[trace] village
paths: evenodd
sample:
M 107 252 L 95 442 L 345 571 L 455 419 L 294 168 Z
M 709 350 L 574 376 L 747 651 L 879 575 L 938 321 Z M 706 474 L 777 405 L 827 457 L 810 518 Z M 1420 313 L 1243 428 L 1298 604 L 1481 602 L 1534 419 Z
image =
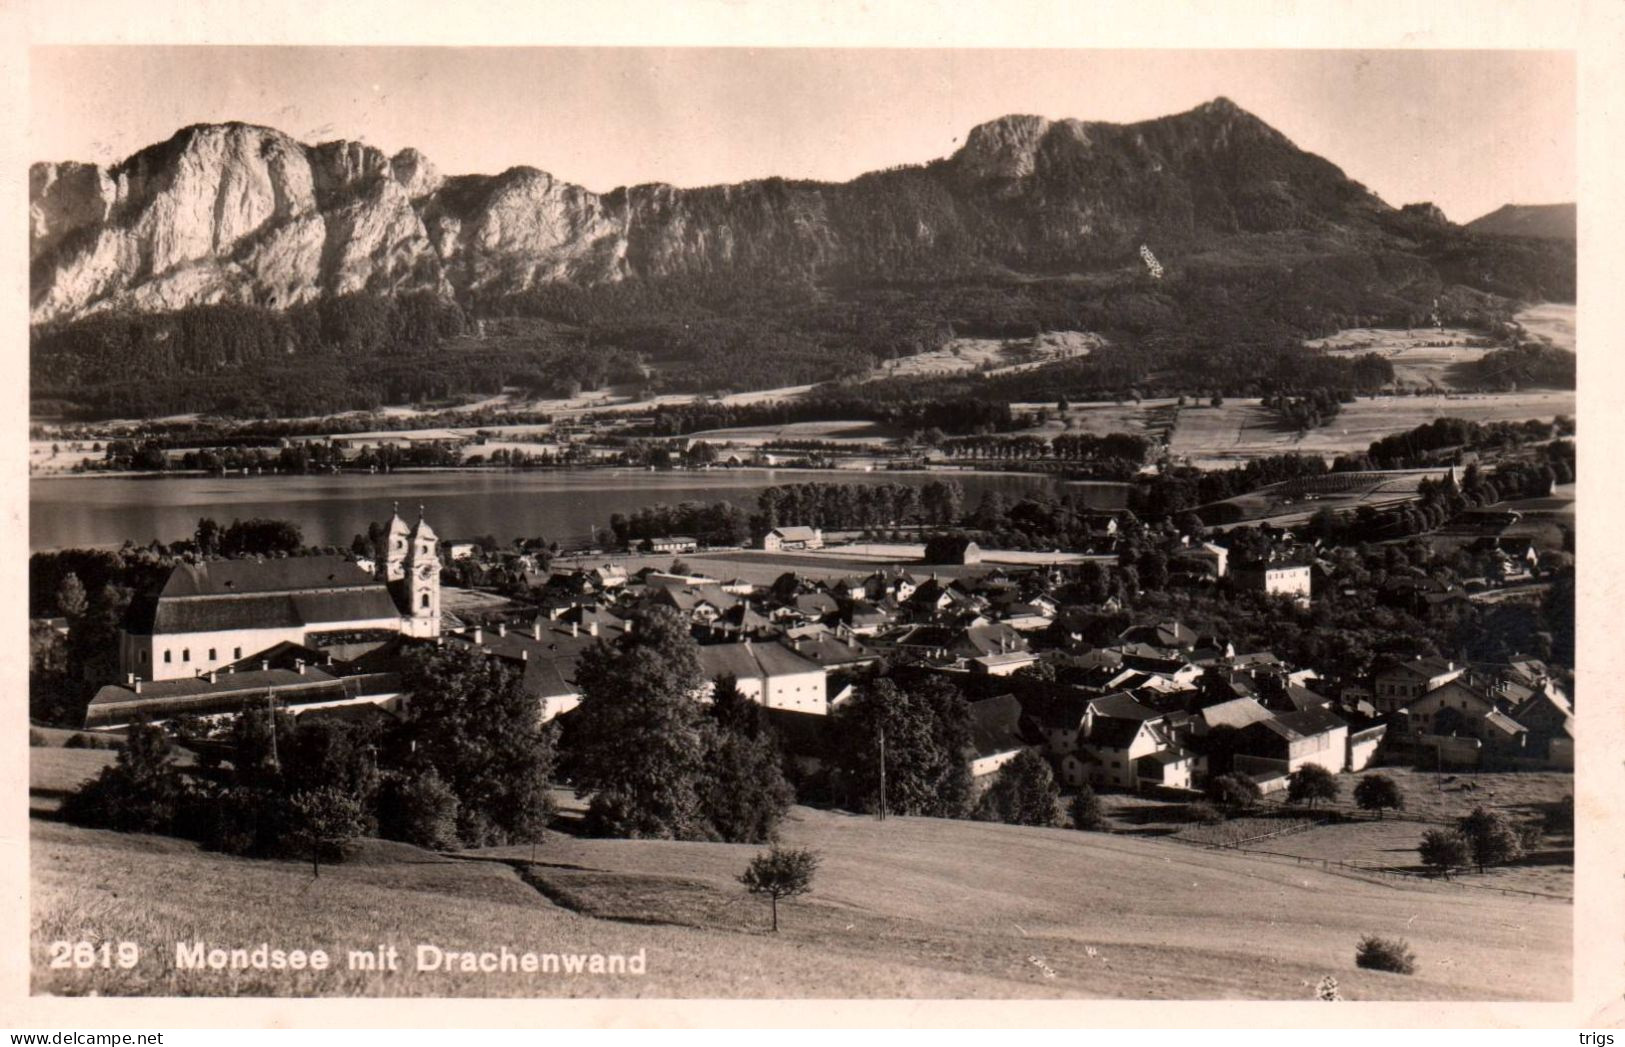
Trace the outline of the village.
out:
M 1359 675 L 1182 621 L 1177 615 L 1137 618 L 1116 559 L 1119 540 L 1160 543 L 1168 569 L 1128 583 L 1254 600 L 1287 614 L 1309 613 L 1320 593 L 1350 598 L 1358 571 L 1347 552 L 1279 530 L 1227 536 L 1120 530 L 1117 513 L 1091 515 L 1092 554 L 1044 564 L 945 533 L 926 542 L 919 558 L 836 575 L 803 566 L 775 573 L 777 560 L 808 564 L 845 552 L 818 527 L 783 524 L 758 537 L 753 550 L 706 551 L 687 536 L 646 539 L 622 555 L 547 564 L 546 550 L 486 547 L 471 539 L 441 539 L 426 518 L 409 525 L 397 512 L 383 528 L 381 555 L 255 557 L 182 563 L 157 590 L 133 601 L 119 629 L 119 679 L 102 684 L 83 713 L 86 732 L 113 735 L 143 723 L 185 725 L 176 735 L 219 736 L 241 712 L 272 710 L 308 718 L 391 721 L 409 714 L 414 696 L 403 687 L 403 661 L 415 646 L 469 650 L 508 667 L 521 679 L 540 722 L 568 722 L 583 700 L 577 667 L 590 650 L 624 642 L 651 612 L 673 616 L 688 630 L 706 685 L 692 697 L 703 704 L 720 682 L 760 707 L 803 803 L 827 796 L 841 711 L 878 677 L 945 680 L 967 702 L 969 743 L 961 756 L 977 791 L 986 791 L 1022 753 L 1042 757 L 1062 792 L 1097 791 L 1118 830 L 1144 832 L 1149 824 L 1197 841 L 1268 838 L 1277 831 L 1259 813 L 1304 813 L 1294 783 L 1317 767 L 1338 783 L 1321 799 L 1349 800 L 1364 773 L 1388 767 L 1436 792 L 1463 775 L 1533 775 L 1556 801 L 1574 762 L 1574 710 L 1567 673 L 1528 651 L 1490 660 L 1378 654 Z M 1416 569 L 1394 571 L 1374 589 L 1378 602 L 1406 613 L 1440 614 L 1485 595 L 1533 587 L 1536 596 L 1573 561 L 1492 529 L 1479 543 L 1474 592 Z M 712 577 L 707 556 L 753 576 Z M 1184 823 L 1222 821 L 1227 814 L 1239 825 L 1226 833 Z M 1242 812 L 1229 802 L 1237 779 L 1246 782 Z

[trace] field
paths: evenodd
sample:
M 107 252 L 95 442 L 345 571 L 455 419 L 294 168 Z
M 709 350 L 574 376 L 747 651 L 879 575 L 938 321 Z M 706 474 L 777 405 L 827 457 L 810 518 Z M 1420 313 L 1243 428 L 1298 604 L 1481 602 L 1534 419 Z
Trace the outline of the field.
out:
M 746 549 L 678 554 L 607 555 L 561 558 L 553 563 L 554 571 L 612 563 L 625 567 L 630 574 L 649 566 L 664 571 L 676 560 L 684 561 L 694 571 L 723 581 L 739 578 L 757 585 L 769 585 L 786 572 L 794 571 L 815 579 L 836 579 L 852 575 L 866 575 L 884 567 L 903 566 L 920 577 L 935 573 L 947 579 L 980 574 L 997 565 L 1025 566 L 1063 562 L 1079 562 L 1088 558 L 1081 554 L 1032 552 L 1013 550 L 985 550 L 982 565 L 923 565 L 923 543 L 861 543 L 811 551 L 775 553 Z
M 1357 328 L 1342 330 L 1333 335 L 1305 343 L 1311 348 L 1325 348 L 1331 356 L 1342 357 L 1375 353 L 1387 359 L 1394 366 L 1396 387 L 1454 389 L 1450 371 L 1459 364 L 1475 362 L 1492 350 L 1488 347 L 1476 347 L 1466 344 L 1473 339 L 1482 339 L 1482 335 L 1469 330 L 1453 328 L 1420 328 L 1412 330 Z
M 798 808 L 786 842 L 815 848 L 825 857 L 813 895 L 783 905 L 781 934 L 768 934 L 766 904 L 743 893 L 734 880 L 756 847 L 550 837 L 531 865 L 528 848 L 447 858 L 380 842 L 314 880 L 304 863 L 227 859 L 174 840 L 98 832 L 38 820 L 33 833 L 36 992 L 160 995 L 529 995 L 1249 998 L 1308 999 L 1318 979 L 1332 973 L 1349 999 L 1561 998 L 1567 995 L 1570 907 L 1553 902 L 1516 900 L 1430 884 L 1400 887 L 1165 843 L 971 823 L 896 818 L 885 823 Z M 169 954 L 173 942 L 195 940 L 230 946 L 259 943 L 325 948 L 336 956 L 388 943 L 410 958 L 417 942 L 463 948 L 647 954 L 646 977 L 334 971 L 300 973 L 175 971 Z M 88 973 L 47 970 L 47 941 L 84 939 L 141 942 L 144 956 L 137 970 Z M 1419 973 L 1409 978 L 1360 971 L 1352 965 L 1353 944 L 1364 932 L 1406 936 L 1420 957 Z
M 1577 352 L 1576 325 L 1576 305 L 1563 303 L 1544 303 L 1519 312 L 1514 318 L 1528 334 L 1546 341 L 1556 347 Z
M 990 374 L 1011 373 L 1074 357 L 1083 356 L 1104 343 L 1099 335 L 1087 332 L 1046 332 L 1035 339 L 989 339 L 963 338 L 953 339 L 941 348 L 885 362 L 876 372 L 876 377 L 905 377 L 940 376 L 983 370 Z
M 1203 468 L 1238 466 L 1251 458 L 1292 452 L 1328 456 L 1364 450 L 1376 439 L 1446 416 L 1481 422 L 1550 419 L 1559 415 L 1575 415 L 1577 398 L 1573 391 L 1541 391 L 1500 394 L 1434 395 L 1363 398 L 1343 406 L 1338 416 L 1328 426 L 1302 433 L 1279 428 L 1272 414 L 1259 406 L 1256 400 L 1229 400 L 1219 408 L 1193 407 L 1181 410 L 1170 448 L 1174 456 Z
M 1396 782 L 1405 798 L 1404 818 L 1392 816 L 1376 821 L 1359 820 L 1321 826 L 1245 843 L 1248 848 L 1315 861 L 1343 862 L 1369 868 L 1422 872 L 1416 848 L 1426 830 L 1450 824 L 1482 805 L 1517 821 L 1540 820 L 1562 798 L 1573 794 L 1573 774 L 1561 772 L 1516 772 L 1444 775 L 1401 767 L 1384 767 L 1365 772 L 1385 774 Z M 1258 816 L 1239 817 L 1213 826 L 1192 825 L 1186 820 L 1182 805 L 1123 795 L 1102 796 L 1103 806 L 1118 832 L 1151 836 L 1172 835 L 1194 842 L 1231 845 L 1304 822 L 1302 818 L 1265 815 L 1284 801 L 1284 793 L 1266 798 Z M 1469 888 L 1493 888 L 1532 892 L 1558 898 L 1573 898 L 1573 834 L 1548 834 L 1540 848 L 1516 864 L 1458 876 Z M 1361 775 L 1339 774 L 1340 800 L 1333 806 L 1342 813 L 1357 814 L 1351 795 Z
M 690 439 L 744 446 L 758 446 L 776 440 L 817 441 L 855 445 L 882 444 L 903 436 L 900 430 L 874 422 L 858 421 L 821 421 L 793 423 L 777 426 L 741 427 L 709 430 L 692 434 Z
M 1313 514 L 1323 508 L 1338 511 L 1350 511 L 1363 504 L 1379 509 L 1415 499 L 1420 483 L 1425 479 L 1438 479 L 1442 474 L 1441 469 L 1362 473 L 1339 473 L 1311 481 L 1285 481 L 1214 503 L 1214 507 L 1230 507 L 1231 516 L 1222 517 L 1225 522 L 1244 521 Z
M 1349 999 L 1559 999 L 1568 995 L 1572 908 L 1559 902 L 1514 898 L 1427 882 L 1383 882 L 1151 839 L 914 818 L 886 821 L 797 807 L 785 827 L 785 844 L 814 848 L 823 858 L 812 895 L 781 905 L 781 934 L 768 933 L 766 903 L 743 893 L 735 878 L 759 847 L 718 844 L 591 840 L 554 833 L 538 847 L 439 855 L 381 841 L 364 841 L 351 863 L 324 867 L 318 879 L 304 862 L 248 860 L 207 853 L 182 840 L 79 829 L 50 819 L 53 797 L 91 771 L 95 753 L 35 749 L 30 784 L 41 800 L 32 828 L 34 992 L 117 995 L 740 996 L 1075 997 L 1308 999 L 1321 976 L 1333 974 Z M 351 972 L 175 971 L 172 943 L 198 940 L 230 946 L 322 947 L 339 958 L 388 943 L 410 959 L 418 942 L 447 948 L 647 954 L 646 976 Z M 88 973 L 47 967 L 50 940 L 137 941 L 144 955 L 135 970 Z M 1353 944 L 1365 932 L 1406 937 L 1421 961 L 1412 978 L 1361 971 L 1352 965 Z

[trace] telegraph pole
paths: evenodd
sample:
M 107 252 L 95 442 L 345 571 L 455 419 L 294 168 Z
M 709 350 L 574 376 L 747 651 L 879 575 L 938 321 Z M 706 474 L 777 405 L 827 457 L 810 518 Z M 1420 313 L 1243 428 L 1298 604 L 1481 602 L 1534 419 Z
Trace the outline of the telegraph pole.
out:
M 273 769 L 280 774 L 280 765 L 277 736 L 277 725 L 275 715 L 275 702 L 273 690 L 268 685 L 267 690 L 267 699 L 270 734 L 271 758 Z
M 879 819 L 884 821 L 887 815 L 886 762 L 885 731 L 882 723 L 879 733 L 879 746 L 880 754 L 879 773 L 880 792 Z

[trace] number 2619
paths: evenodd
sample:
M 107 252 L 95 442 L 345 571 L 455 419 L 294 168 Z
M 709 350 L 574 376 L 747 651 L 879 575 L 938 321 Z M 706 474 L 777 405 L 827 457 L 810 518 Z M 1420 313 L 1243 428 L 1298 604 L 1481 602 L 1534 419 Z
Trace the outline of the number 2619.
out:
M 103 942 L 98 945 L 87 941 L 72 942 L 64 941 L 52 941 L 50 945 L 50 967 L 54 969 L 77 969 L 110 968 L 133 969 L 139 962 L 141 952 L 135 942 Z

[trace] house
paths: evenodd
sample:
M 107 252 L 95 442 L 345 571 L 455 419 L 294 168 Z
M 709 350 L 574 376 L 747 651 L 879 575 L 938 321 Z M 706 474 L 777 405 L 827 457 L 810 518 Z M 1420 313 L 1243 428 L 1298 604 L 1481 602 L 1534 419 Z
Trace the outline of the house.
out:
M 687 536 L 663 536 L 647 538 L 641 543 L 644 551 L 654 553 L 691 553 L 698 549 L 698 539 Z
M 1287 597 L 1304 602 L 1310 600 L 1312 585 L 1312 569 L 1310 565 L 1279 562 L 1238 565 L 1229 573 L 1237 587 L 1243 590 L 1261 592 L 1266 595 Z
M 1007 694 L 969 703 L 971 739 L 970 767 L 973 778 L 982 778 L 995 773 L 1029 745 L 1021 732 L 1022 706 L 1013 694 Z
M 1437 657 L 1419 657 L 1406 662 L 1393 663 L 1374 674 L 1372 702 L 1380 713 L 1389 714 L 1397 711 L 1424 694 L 1462 676 L 1467 668 Z
M 1172 620 L 1151 624 L 1131 626 L 1120 633 L 1118 638 L 1126 644 L 1140 644 L 1150 647 L 1173 651 L 1192 650 L 1198 641 L 1197 633 L 1180 623 Z
M 1574 719 L 1572 706 L 1556 692 L 1543 689 L 1534 693 L 1512 711 L 1512 718 L 1528 730 L 1527 748 L 1532 756 L 1543 757 L 1550 766 L 1572 768 L 1574 760 Z
M 1004 676 L 1011 675 L 1038 662 L 1040 655 L 1031 651 L 1007 651 L 977 656 L 968 660 L 967 667 L 972 673 L 991 676 Z
M 741 600 L 709 623 L 709 634 L 714 637 L 763 639 L 777 632 L 778 628 L 772 621 L 750 606 L 748 602 Z
M 1428 692 L 1402 710 L 1403 721 L 1410 734 L 1423 740 L 1444 737 L 1471 738 L 1482 743 L 1481 753 L 1496 756 L 1520 756 L 1526 753 L 1530 732 L 1525 726 L 1501 708 L 1492 692 L 1464 679 L 1457 679 Z
M 785 526 L 772 529 L 763 536 L 761 544 L 764 551 L 775 552 L 790 550 L 810 550 L 823 548 L 824 541 L 821 529 L 804 526 Z
M 583 655 L 601 641 L 614 642 L 634 630 L 634 623 L 597 608 L 578 608 L 574 621 L 557 620 L 539 616 L 527 624 L 498 623 L 492 628 L 473 627 L 447 639 L 448 643 L 460 644 L 500 660 L 517 670 L 528 695 L 538 703 L 540 719 L 547 721 L 575 709 L 582 698 L 575 682 L 577 665 Z
M 840 616 L 846 632 L 852 635 L 871 637 L 876 635 L 884 628 L 892 624 L 895 615 L 872 604 L 855 602 L 850 602 L 843 607 Z
M 1273 718 L 1274 714 L 1252 697 L 1240 697 L 1206 707 L 1196 713 L 1196 731 L 1197 735 L 1206 735 L 1218 728 L 1227 728 L 1239 731 L 1254 724 Z
M 1030 603 L 1014 603 L 1006 606 L 1001 610 L 999 620 L 1010 627 L 1026 632 L 1046 630 L 1051 623 L 1053 612 L 1047 614 L 1039 605 Z
M 1327 709 L 1314 709 L 1282 714 L 1242 727 L 1237 735 L 1233 763 L 1235 770 L 1255 778 L 1289 774 L 1310 763 L 1316 764 L 1335 774 L 1343 770 L 1347 761 L 1348 723 Z
M 700 663 L 706 679 L 705 689 L 708 694 L 717 675 L 733 675 L 742 694 L 768 708 L 825 716 L 829 710 L 826 673 L 823 666 L 778 643 L 753 643 L 748 640 L 742 643 L 705 645 L 699 648 Z
M 818 636 L 798 637 L 787 634 L 783 642 L 795 653 L 829 670 L 852 669 L 875 664 L 880 658 L 879 652 L 852 638 L 842 638 L 827 633 Z
M 1201 758 L 1191 751 L 1171 745 L 1141 757 L 1136 762 L 1137 785 L 1140 789 L 1157 788 L 1181 790 L 1192 790 L 1203 763 Z
M 452 539 L 446 541 L 443 546 L 444 555 L 448 561 L 454 561 L 470 559 L 480 550 L 479 544 L 471 540 L 463 539 Z
M 1500 707 L 1492 693 L 1458 675 L 1442 685 L 1430 689 L 1420 696 L 1407 702 L 1399 711 L 1407 731 L 1413 735 L 1434 734 L 1465 734 L 1475 737 L 1482 737 L 1475 723 Z
M 797 615 L 808 621 L 820 620 L 838 614 L 840 608 L 836 599 L 827 592 L 818 591 L 798 594 L 791 600 L 789 605 Z
M 1062 757 L 1062 777 L 1071 785 L 1088 783 L 1132 790 L 1139 786 L 1138 759 L 1169 747 L 1166 739 L 1152 727 L 1164 714 L 1137 701 L 1131 695 L 1119 693 L 1098 698 L 1088 702 L 1078 733 L 1078 749 L 1087 755 L 1087 760 L 1075 752 Z
M 652 588 L 645 598 L 645 603 L 651 606 L 671 607 L 695 625 L 708 626 L 720 619 L 724 613 L 742 601 L 714 585 L 700 585 L 675 587 L 660 586 Z

